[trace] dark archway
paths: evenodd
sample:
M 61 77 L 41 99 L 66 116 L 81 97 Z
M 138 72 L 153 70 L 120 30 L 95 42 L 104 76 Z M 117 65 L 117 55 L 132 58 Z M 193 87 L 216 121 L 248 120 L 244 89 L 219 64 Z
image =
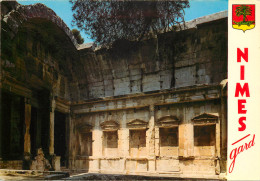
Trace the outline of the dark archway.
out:
M 1 139 L 0 141 L 1 145 L 1 153 L 0 157 L 4 160 L 19 160 L 23 159 L 24 143 L 24 129 L 23 131 L 24 125 L 24 102 L 23 98 L 17 95 L 3 91 L 2 90 L 1 95 L 2 98 L 0 103 L 1 107 L 1 115 L 0 119 L 1 125 L 0 129 Z

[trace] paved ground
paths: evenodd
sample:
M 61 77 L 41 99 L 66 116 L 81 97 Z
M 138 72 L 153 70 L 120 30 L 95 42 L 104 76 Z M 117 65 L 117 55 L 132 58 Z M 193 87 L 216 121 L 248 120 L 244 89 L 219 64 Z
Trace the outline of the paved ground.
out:
M 70 177 L 68 172 L 55 172 L 51 171 L 45 172 L 38 171 L 22 170 L 16 170 L 0 169 L 0 181 L 3 180 L 184 180 L 188 181 L 205 180 L 219 180 L 221 179 L 216 179 L 194 178 L 184 178 L 161 176 L 154 176 L 134 175 L 130 175 L 110 174 L 87 173 L 81 173 L 79 174 L 75 173 L 71 173 Z
M 0 181 L 5 180 L 55 180 L 64 178 L 69 177 L 69 174 L 64 172 L 54 172 L 48 171 L 44 172 L 40 171 L 22 170 L 14 170 L 4 169 L 0 169 Z
M 186 178 L 168 177 L 149 176 L 134 175 L 130 175 L 104 174 L 85 173 L 82 174 L 74 175 L 73 175 L 67 178 L 62 179 L 65 180 L 184 180 L 188 181 L 203 180 L 220 180 L 218 179 L 214 179 L 196 178 Z

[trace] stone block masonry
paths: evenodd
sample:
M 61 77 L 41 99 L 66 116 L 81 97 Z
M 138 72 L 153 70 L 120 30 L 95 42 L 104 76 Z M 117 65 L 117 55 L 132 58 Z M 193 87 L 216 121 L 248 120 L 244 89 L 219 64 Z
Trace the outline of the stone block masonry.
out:
M 187 22 L 184 28 L 175 32 L 161 33 L 153 38 L 137 42 L 130 42 L 118 41 L 116 46 L 109 48 L 100 47 L 95 49 L 90 44 L 78 46 L 70 31 L 64 23 L 52 10 L 41 4 L 22 6 L 15 2 L 4 2 L 1 7 L 2 18 L 1 83 L 1 106 L 0 129 L 0 168 L 28 169 L 39 148 L 42 148 L 44 155 L 52 165 L 52 169 L 69 170 L 79 172 L 153 175 L 157 176 L 164 175 L 179 177 L 200 178 L 223 178 L 226 172 L 227 118 L 226 80 L 227 76 L 227 12 L 222 12 Z

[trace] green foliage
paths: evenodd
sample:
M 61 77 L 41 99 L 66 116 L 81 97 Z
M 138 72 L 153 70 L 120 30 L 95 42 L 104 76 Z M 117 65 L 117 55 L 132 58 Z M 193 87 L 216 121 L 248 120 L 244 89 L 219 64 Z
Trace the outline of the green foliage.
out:
M 90 35 L 90 38 L 94 40 L 98 44 L 109 44 L 117 40 L 140 40 L 148 36 L 153 33 L 163 32 L 171 30 L 174 30 L 173 24 L 174 25 L 184 22 L 184 8 L 190 7 L 188 0 L 180 1 L 157 1 L 159 0 L 151 1 L 111 1 L 113 0 L 105 1 L 81 0 L 69 0 L 72 4 L 73 18 L 73 24 L 77 26 L 80 30 L 84 30 L 86 34 Z
M 84 38 L 82 38 L 80 32 L 76 29 L 72 29 L 72 33 L 76 39 L 78 44 L 83 44 L 84 42 Z
M 233 21 L 235 24 L 239 26 L 244 25 L 250 26 L 252 24 L 256 22 L 254 21 L 245 21 L 239 22 Z
M 241 5 L 241 6 L 236 7 L 235 14 L 236 12 L 236 16 L 238 16 L 238 17 L 242 15 L 243 17 L 243 22 L 246 22 L 244 21 L 248 18 L 246 18 L 247 15 L 251 15 L 252 14 L 252 10 L 251 7 L 245 5 Z

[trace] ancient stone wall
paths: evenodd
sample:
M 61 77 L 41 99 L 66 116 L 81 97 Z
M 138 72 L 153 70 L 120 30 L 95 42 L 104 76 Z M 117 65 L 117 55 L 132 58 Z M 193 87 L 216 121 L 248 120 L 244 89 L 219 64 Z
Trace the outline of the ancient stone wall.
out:
M 99 47 L 94 49 L 90 46 L 78 46 L 66 25 L 53 11 L 41 4 L 22 6 L 16 3 L 2 6 L 2 22 L 1 87 L 2 95 L 7 94 L 14 100 L 17 95 L 21 101 L 21 107 L 10 106 L 0 111 L 15 111 L 6 120 L 12 122 L 13 128 L 7 130 L 14 131 L 18 119 L 22 118 L 25 133 L 20 133 L 14 137 L 10 136 L 10 140 L 18 142 L 9 146 L 13 149 L 22 143 L 15 138 L 24 138 L 23 151 L 19 156 L 25 156 L 17 161 L 9 161 L 9 166 L 16 162 L 19 167 L 22 159 L 29 161 L 34 153 L 37 147 L 42 147 L 44 154 L 49 156 L 50 163 L 54 163 L 55 153 L 55 122 L 59 121 L 54 112 L 59 111 L 62 115 L 60 124 L 66 124 L 62 130 L 65 135 L 63 161 L 68 163 L 67 167 L 72 170 L 107 173 L 142 174 L 168 174 L 172 176 L 193 177 L 221 178 L 226 171 L 226 143 L 227 136 L 226 81 L 221 81 L 227 78 L 227 18 L 226 11 L 188 22 L 183 30 L 160 34 L 153 38 L 139 42 L 131 42 L 124 40 L 119 40 L 113 43 L 110 48 Z M 4 146 L 3 137 L 12 134 L 7 133 L 0 136 L 0 148 Z M 1 115 L 0 127 L 2 131 L 6 126 Z M 4 155 L 1 148 L 0 159 Z
M 23 160 L 33 158 L 37 148 L 43 148 L 45 155 L 50 155 L 54 147 L 52 137 L 53 127 L 50 121 L 54 119 L 54 111 L 69 112 L 68 102 L 70 98 L 69 89 L 69 82 L 75 79 L 75 74 L 70 68 L 75 61 L 79 58 L 77 51 L 74 37 L 66 25 L 52 10 L 41 4 L 37 4 L 28 6 L 23 6 L 14 1 L 10 2 L 1 2 L 1 46 L 0 87 L 1 87 L 0 96 L 1 113 L 6 112 L 0 116 L 0 160 L 4 159 L 4 167 L 8 168 L 13 168 L 13 160 L 18 160 L 17 163 Z M 9 96 L 10 100 L 6 100 Z
M 157 36 L 157 38 L 147 40 L 137 43 L 136 42 L 120 41 L 114 43 L 112 48 L 108 49 L 102 48 L 94 52 L 90 49 L 80 49 L 80 60 L 84 66 L 84 70 L 87 76 L 79 80 L 79 84 L 74 89 L 79 91 L 80 101 L 85 100 L 113 96 L 117 96 L 170 89 L 205 84 L 217 84 L 227 77 L 227 20 L 224 13 L 217 14 L 220 18 L 214 21 L 206 22 L 188 22 L 186 26 L 191 26 L 184 31 L 164 33 Z M 76 97 L 72 96 L 72 101 L 77 100 Z
M 71 136 L 70 169 L 87 170 L 91 172 L 113 173 L 137 173 L 172 174 L 178 176 L 213 176 L 220 173 L 220 165 L 220 158 L 226 159 L 222 152 L 226 149 L 219 146 L 224 140 L 220 140 L 220 125 L 226 124 L 226 120 L 222 119 L 222 115 L 220 99 L 222 95 L 219 86 L 203 86 L 184 90 L 179 92 L 175 91 L 162 93 L 158 93 L 121 98 L 104 100 L 71 106 L 74 116 L 71 127 L 73 131 Z M 78 143 L 76 135 L 81 133 L 78 129 L 84 125 L 88 125 L 88 132 L 92 134 L 93 141 L 91 145 L 93 150 L 93 155 L 81 155 L 75 150 L 83 147 L 82 143 Z M 110 136 L 110 147 L 108 150 L 108 136 Z M 114 140 L 118 137 L 118 141 Z
M 72 120 L 70 163 L 70 169 L 86 170 L 93 172 L 111 173 L 158 174 L 165 174 L 188 177 L 206 177 L 217 178 L 225 172 L 226 156 L 226 112 L 225 91 L 219 82 L 227 78 L 227 20 L 223 12 L 213 16 L 205 17 L 213 21 L 199 19 L 187 23 L 187 29 L 178 32 L 161 34 L 154 38 L 139 43 L 123 41 L 117 42 L 109 49 L 102 48 L 94 51 L 87 49 L 80 49 L 80 59 L 86 67 L 87 77 L 80 87 L 80 102 L 75 102 L 72 95 L 71 111 L 73 115 Z M 92 155 L 80 155 L 76 150 L 83 144 L 76 142 L 79 132 L 78 128 L 88 124 L 88 132 L 92 134 L 93 141 L 91 145 L 93 150 Z M 109 134 L 111 139 L 108 141 Z M 110 143 L 111 147 L 107 148 Z

